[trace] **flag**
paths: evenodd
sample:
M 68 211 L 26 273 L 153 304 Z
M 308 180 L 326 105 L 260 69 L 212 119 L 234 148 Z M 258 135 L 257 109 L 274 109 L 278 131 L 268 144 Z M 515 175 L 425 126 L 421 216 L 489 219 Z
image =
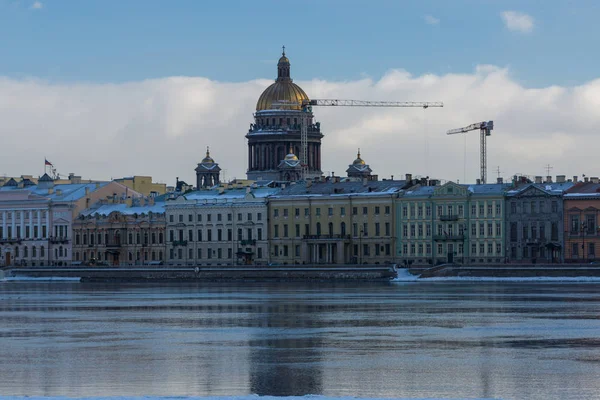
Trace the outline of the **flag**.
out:
M 46 159 L 45 160 L 45 166 L 52 166 L 53 164 Z

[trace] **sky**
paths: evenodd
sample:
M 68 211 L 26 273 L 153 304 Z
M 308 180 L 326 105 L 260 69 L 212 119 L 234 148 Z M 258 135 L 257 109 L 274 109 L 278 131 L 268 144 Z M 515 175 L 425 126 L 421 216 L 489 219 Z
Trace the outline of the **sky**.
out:
M 404 101 L 443 101 L 444 109 L 320 108 L 313 110 L 323 130 L 323 172 L 344 175 L 359 146 L 363 157 L 379 177 L 414 175 L 472 183 L 479 175 L 479 132 L 447 137 L 446 130 L 493 119 L 496 127 L 488 139 L 488 181 L 517 174 L 536 175 L 556 174 L 597 176 L 595 157 L 600 140 L 596 134 L 600 121 L 600 74 L 596 42 L 600 34 L 600 1 L 513 1 L 509 0 L 403 1 L 209 1 L 180 0 L 175 2 L 130 0 L 121 2 L 60 0 L 0 0 L 0 137 L 4 151 L 0 161 L 0 175 L 42 174 L 44 157 L 51 161 L 62 175 L 73 172 L 86 178 L 106 179 L 132 175 L 151 175 L 158 181 L 173 184 L 176 177 L 194 183 L 194 169 L 208 145 L 226 180 L 245 177 L 247 151 L 245 136 L 260 93 L 273 81 L 282 44 L 290 60 L 292 78 L 313 98 Z

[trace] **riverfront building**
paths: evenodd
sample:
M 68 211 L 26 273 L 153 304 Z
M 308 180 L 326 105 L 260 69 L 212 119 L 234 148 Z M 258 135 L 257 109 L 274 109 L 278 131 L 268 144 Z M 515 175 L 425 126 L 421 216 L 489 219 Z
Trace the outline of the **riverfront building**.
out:
M 165 262 L 165 217 L 164 202 L 154 202 L 154 198 L 146 198 L 136 199 L 128 204 L 124 199 L 105 199 L 93 207 L 83 210 L 73 224 L 73 264 L 128 266 Z
M 268 188 L 229 188 L 222 187 L 215 189 L 190 192 L 173 199 L 167 200 L 165 207 L 167 240 L 167 265 L 194 266 L 264 264 L 268 262 L 267 223 L 267 196 L 277 193 L 278 189 Z
M 395 237 L 394 230 L 394 200 L 398 192 L 407 186 L 407 182 L 387 180 L 380 181 L 372 180 L 354 181 L 347 178 L 328 177 L 291 185 L 283 189 L 280 193 L 269 198 L 269 239 L 271 262 L 283 264 L 377 264 L 392 263 L 394 259 Z
M 396 250 L 399 262 L 403 264 L 430 265 L 441 263 L 479 264 L 504 262 L 504 230 L 503 226 L 504 204 L 504 191 L 507 185 L 497 184 L 461 185 L 450 181 L 441 186 L 434 181 L 424 181 L 400 193 L 396 202 L 396 223 L 397 243 Z
M 579 182 L 566 191 L 564 195 L 564 216 L 565 236 L 564 241 L 565 249 L 564 256 L 566 262 L 588 263 L 598 259 L 598 251 L 600 248 L 600 222 L 599 218 L 600 212 L 600 183 L 598 183 L 598 178 L 585 178 L 583 182 Z
M 55 185 L 54 180 L 45 173 L 38 181 L 38 185 L 9 183 L 0 188 L 0 250 L 2 255 L 0 265 L 70 265 L 72 258 L 72 226 L 74 220 L 82 210 L 104 198 L 114 196 L 137 197 L 141 195 L 116 182 L 107 182 Z
M 507 261 L 514 263 L 559 263 L 564 261 L 564 253 L 563 248 L 564 238 L 563 193 L 574 185 L 571 181 L 567 183 L 564 176 L 557 176 L 557 182 L 553 183 L 551 177 L 547 177 L 546 181 L 542 183 L 542 177 L 536 177 L 536 183 L 528 182 L 523 178 L 517 176 L 513 180 L 513 187 L 506 192 L 506 223 L 507 233 L 506 237 Z

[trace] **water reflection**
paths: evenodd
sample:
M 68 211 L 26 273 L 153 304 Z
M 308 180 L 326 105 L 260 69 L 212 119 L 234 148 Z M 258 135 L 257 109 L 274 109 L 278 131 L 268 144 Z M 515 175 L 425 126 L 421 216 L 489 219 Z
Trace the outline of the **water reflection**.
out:
M 148 395 L 170 396 L 279 395 L 323 394 L 332 396 L 389 397 L 594 398 L 600 390 L 597 377 L 600 372 L 598 312 L 600 297 L 597 284 L 385 284 L 307 284 L 191 285 L 36 283 L 0 283 L 0 365 L 0 384 L 3 395 L 87 396 Z

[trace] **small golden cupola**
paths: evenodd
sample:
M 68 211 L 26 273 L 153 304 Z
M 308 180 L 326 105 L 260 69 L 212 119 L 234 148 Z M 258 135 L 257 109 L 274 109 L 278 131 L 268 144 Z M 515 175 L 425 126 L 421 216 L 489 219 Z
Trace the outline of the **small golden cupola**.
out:
M 285 160 L 290 161 L 290 160 L 297 161 L 298 159 L 298 158 L 294 153 L 293 148 L 290 144 L 289 154 L 286 155 Z
M 357 154 L 357 158 L 354 160 L 353 165 L 365 165 L 365 161 L 361 158 L 360 148 L 359 147 Z
M 207 145 L 206 156 L 201 162 L 203 164 L 214 164 L 214 161 L 212 157 L 210 157 L 210 151 L 208 146 Z

